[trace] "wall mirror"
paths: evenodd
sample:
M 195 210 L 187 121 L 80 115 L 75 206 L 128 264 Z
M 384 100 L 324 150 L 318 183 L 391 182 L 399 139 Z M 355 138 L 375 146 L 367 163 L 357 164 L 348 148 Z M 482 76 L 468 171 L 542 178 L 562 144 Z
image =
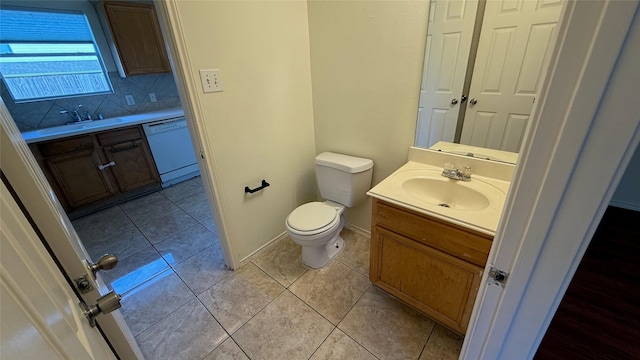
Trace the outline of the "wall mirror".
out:
M 564 0 L 431 0 L 430 7 L 425 57 L 416 131 L 415 146 L 456 152 L 464 155 L 481 154 L 490 159 L 510 161 L 500 153 L 518 153 L 536 97 L 540 90 L 543 74 L 554 46 L 557 27 Z M 517 157 L 510 157 L 514 163 Z

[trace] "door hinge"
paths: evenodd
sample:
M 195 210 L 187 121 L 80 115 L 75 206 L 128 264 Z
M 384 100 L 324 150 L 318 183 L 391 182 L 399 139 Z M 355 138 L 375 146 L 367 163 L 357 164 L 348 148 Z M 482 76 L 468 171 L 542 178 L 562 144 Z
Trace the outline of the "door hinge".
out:
M 510 274 L 506 272 L 495 267 L 491 267 L 489 272 L 488 279 L 488 281 L 487 279 L 489 285 L 494 285 L 499 286 L 503 289 L 505 285 L 509 275 Z
M 205 159 L 205 156 L 203 151 L 200 151 L 200 155 L 202 159 Z

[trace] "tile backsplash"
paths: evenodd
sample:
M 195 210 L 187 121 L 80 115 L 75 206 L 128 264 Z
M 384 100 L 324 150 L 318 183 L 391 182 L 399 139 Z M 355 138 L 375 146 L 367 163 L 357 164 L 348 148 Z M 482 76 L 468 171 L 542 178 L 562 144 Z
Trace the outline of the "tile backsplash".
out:
M 114 90 L 113 94 L 85 96 L 15 104 L 3 82 L 0 81 L 1 96 L 20 131 L 25 131 L 62 125 L 74 121 L 66 114 L 59 114 L 63 110 L 75 110 L 79 104 L 83 105 L 81 114 L 88 110 L 93 119 L 97 119 L 101 113 L 105 119 L 115 117 L 142 113 L 182 106 L 172 73 L 162 74 L 139 75 L 122 78 L 115 72 L 111 72 L 109 76 Z M 135 105 L 128 105 L 125 99 L 125 95 L 132 95 Z M 149 93 L 155 93 L 156 102 L 152 102 Z

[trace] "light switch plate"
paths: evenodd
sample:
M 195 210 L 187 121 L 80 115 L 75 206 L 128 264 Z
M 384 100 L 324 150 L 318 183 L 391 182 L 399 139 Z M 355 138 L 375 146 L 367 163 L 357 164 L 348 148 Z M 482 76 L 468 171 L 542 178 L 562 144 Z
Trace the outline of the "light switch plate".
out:
M 218 69 L 199 69 L 203 90 L 205 93 L 214 92 L 219 92 L 223 91 L 223 87 L 220 70 Z

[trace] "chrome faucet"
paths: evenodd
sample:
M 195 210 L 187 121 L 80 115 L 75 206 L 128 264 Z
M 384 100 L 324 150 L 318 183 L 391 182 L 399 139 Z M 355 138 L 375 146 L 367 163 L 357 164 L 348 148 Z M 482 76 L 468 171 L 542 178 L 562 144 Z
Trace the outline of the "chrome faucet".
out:
M 471 180 L 472 168 L 469 166 L 465 166 L 462 171 L 458 169 L 455 169 L 453 163 L 445 163 L 444 168 L 442 172 L 442 176 L 451 179 L 456 180 L 469 181 Z
M 92 120 L 90 115 L 88 111 L 85 112 L 86 119 L 83 119 L 82 115 L 79 114 L 80 108 L 84 106 L 82 105 L 78 105 L 78 107 L 73 111 L 66 110 L 62 110 L 58 113 L 63 114 L 68 114 L 74 121 L 75 122 L 90 121 Z

